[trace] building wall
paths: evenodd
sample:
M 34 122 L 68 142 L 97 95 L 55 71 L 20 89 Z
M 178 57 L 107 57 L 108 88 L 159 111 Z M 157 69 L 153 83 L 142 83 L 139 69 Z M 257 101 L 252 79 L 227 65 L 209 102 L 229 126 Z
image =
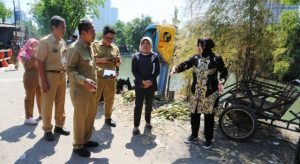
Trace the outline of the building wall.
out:
M 117 22 L 118 18 L 118 9 L 116 8 L 112 8 L 111 5 L 111 0 L 107 0 L 104 5 L 104 7 L 98 7 L 99 12 L 100 14 L 99 18 L 95 17 L 94 16 L 93 21 L 95 28 L 96 32 L 101 32 L 104 26 L 108 25 L 113 26 Z

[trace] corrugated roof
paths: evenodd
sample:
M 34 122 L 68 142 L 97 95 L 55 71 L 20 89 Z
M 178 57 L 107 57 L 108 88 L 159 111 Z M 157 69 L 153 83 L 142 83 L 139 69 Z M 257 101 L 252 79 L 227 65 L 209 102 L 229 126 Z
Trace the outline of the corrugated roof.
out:
M 15 25 L 7 24 L 0 24 L 0 27 L 13 28 L 15 28 Z

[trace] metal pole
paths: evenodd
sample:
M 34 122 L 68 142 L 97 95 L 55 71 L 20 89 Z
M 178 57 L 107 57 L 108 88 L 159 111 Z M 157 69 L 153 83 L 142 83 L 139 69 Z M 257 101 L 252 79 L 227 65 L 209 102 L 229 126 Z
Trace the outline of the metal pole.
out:
M 15 0 L 13 0 L 13 4 L 14 12 L 14 19 L 15 29 L 16 27 L 16 17 L 15 4 Z

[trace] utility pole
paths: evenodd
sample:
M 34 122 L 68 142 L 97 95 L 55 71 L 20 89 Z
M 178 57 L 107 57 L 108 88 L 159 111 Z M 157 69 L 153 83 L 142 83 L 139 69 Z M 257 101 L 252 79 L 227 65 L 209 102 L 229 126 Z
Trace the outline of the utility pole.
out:
M 13 0 L 13 4 L 14 12 L 14 22 L 16 28 L 16 17 L 15 4 L 15 0 Z

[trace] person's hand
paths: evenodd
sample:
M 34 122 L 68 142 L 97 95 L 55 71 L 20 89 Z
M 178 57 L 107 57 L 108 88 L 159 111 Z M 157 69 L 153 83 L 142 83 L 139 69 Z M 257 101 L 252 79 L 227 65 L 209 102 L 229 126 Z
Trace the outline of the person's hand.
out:
M 219 82 L 218 86 L 218 90 L 219 94 L 222 94 L 224 89 L 224 87 L 223 83 Z
M 49 85 L 47 81 L 43 82 L 42 82 L 41 86 L 42 92 L 47 93 L 49 89 Z
M 177 65 L 174 65 L 172 68 L 172 69 L 169 75 L 170 76 L 176 73 L 176 69 Z
M 121 64 L 121 60 L 119 56 L 115 56 L 117 57 L 114 57 L 115 64 L 116 66 L 120 66 Z
M 149 80 L 144 80 L 142 81 L 143 87 L 144 89 L 145 87 L 145 89 L 150 87 L 152 84 L 151 80 L 149 83 Z M 151 83 L 150 84 L 150 82 L 151 82 Z
M 99 58 L 101 57 L 96 57 L 96 64 L 103 63 L 101 64 L 106 64 L 112 61 L 110 60 L 112 59 L 110 59 L 106 57 L 103 57 Z
M 84 82 L 84 87 L 90 91 L 90 92 L 95 93 L 96 91 L 96 87 L 97 89 L 96 83 L 92 80 L 90 79 L 86 79 Z

